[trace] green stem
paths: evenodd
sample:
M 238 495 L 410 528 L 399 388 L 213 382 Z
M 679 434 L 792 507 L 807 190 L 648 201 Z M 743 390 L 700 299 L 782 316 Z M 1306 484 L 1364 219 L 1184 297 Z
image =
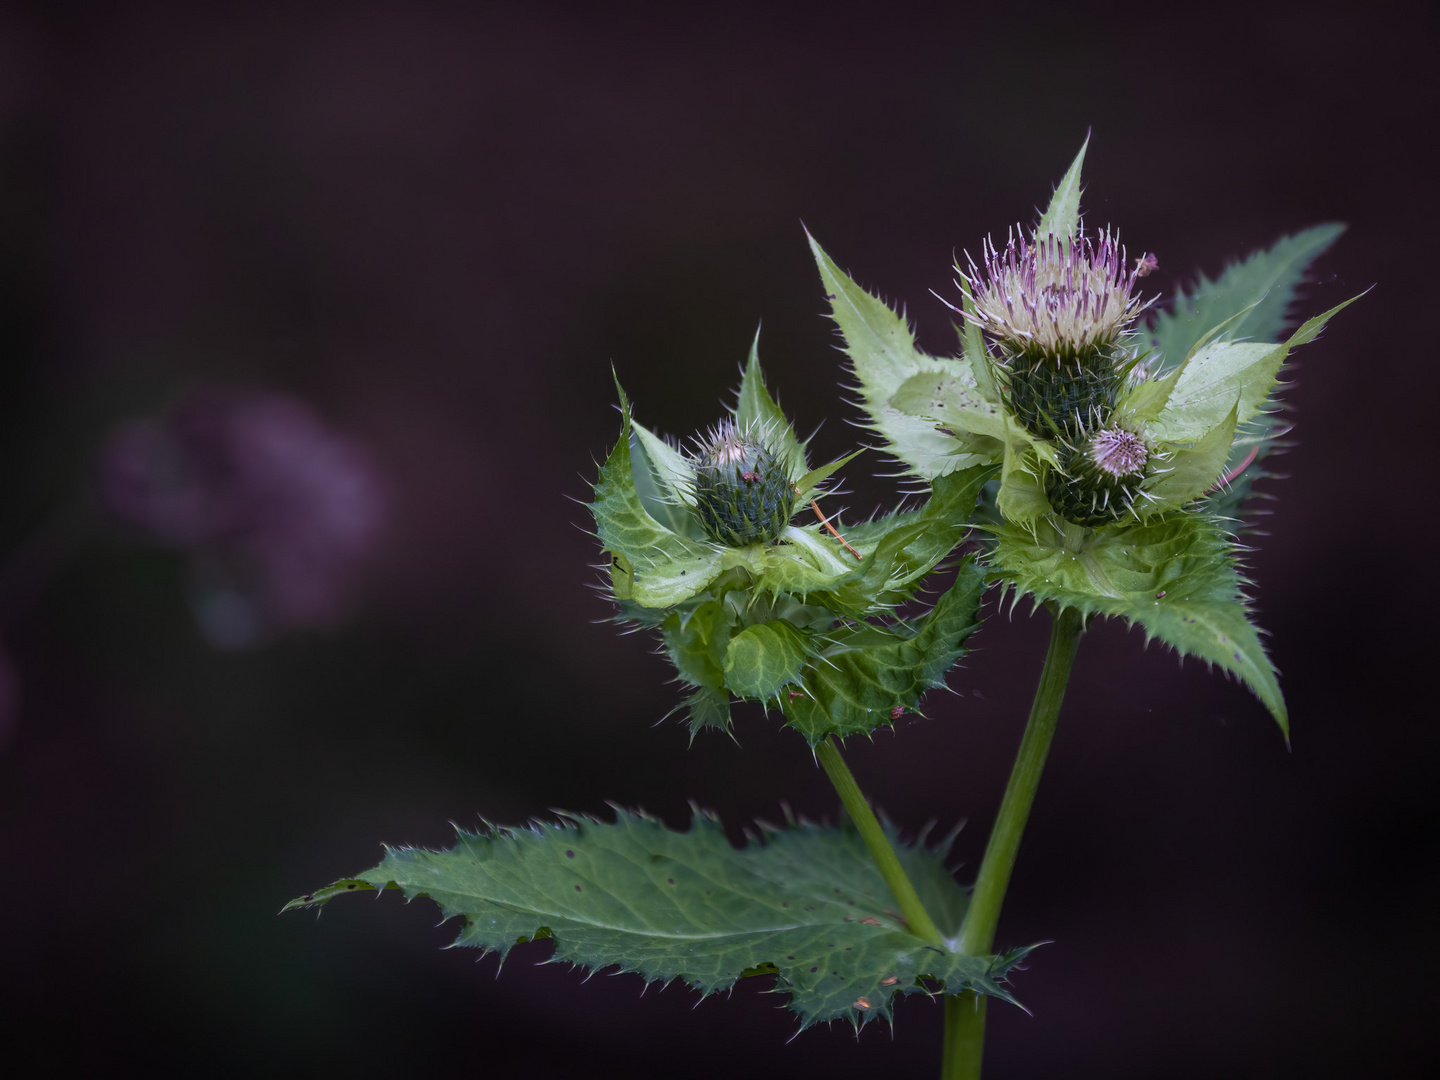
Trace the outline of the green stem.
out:
M 815 747 L 816 757 L 828 776 L 867 847 L 879 871 L 897 900 L 901 914 L 912 933 L 933 944 L 943 944 L 943 936 L 927 912 L 869 804 L 845 762 L 833 738 L 828 737 Z
M 984 855 L 961 934 L 958 950 L 968 955 L 987 955 L 992 949 L 1001 908 L 1042 771 L 1051 744 L 1083 626 L 1079 612 L 1072 608 L 1060 611 L 1054 618 L 1049 646 L 1022 741 Z M 970 992 L 947 999 L 945 1049 L 942 1080 L 979 1080 L 985 1021 L 984 1002 Z

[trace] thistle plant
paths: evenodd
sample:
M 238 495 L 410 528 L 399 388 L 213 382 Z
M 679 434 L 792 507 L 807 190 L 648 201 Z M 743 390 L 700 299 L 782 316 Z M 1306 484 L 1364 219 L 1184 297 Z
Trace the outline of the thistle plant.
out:
M 615 617 L 656 635 L 685 691 L 677 707 L 701 753 L 705 729 L 729 730 L 734 704 L 751 701 L 804 737 L 846 811 L 832 827 L 792 818 L 737 850 L 704 812 L 682 833 L 628 810 L 611 822 L 575 815 L 518 829 L 487 826 L 443 852 L 391 847 L 379 867 L 293 901 L 286 909 L 323 904 L 340 893 L 391 888 L 430 898 L 463 923 L 457 942 L 504 955 L 519 942 L 552 938 L 555 958 L 687 983 L 706 995 L 748 977 L 769 977 L 805 1026 L 892 1017 L 896 997 L 919 992 L 945 1000 L 944 1078 L 979 1077 L 988 998 L 1014 1002 L 1008 979 L 1030 946 L 994 947 L 1001 908 L 1083 631 L 1097 617 L 1120 617 L 1176 650 L 1231 672 L 1252 689 L 1289 739 L 1285 702 L 1253 621 L 1234 532 L 1244 502 L 1284 430 L 1274 397 L 1289 353 L 1314 339 L 1343 303 L 1284 333 L 1295 290 L 1311 261 L 1341 232 L 1325 225 L 1282 240 L 1155 314 L 1144 281 L 1159 260 L 1147 251 L 1131 257 L 1113 230 L 1086 231 L 1079 212 L 1083 146 L 1034 229 L 1012 229 L 1002 248 L 987 239 L 958 272 L 952 304 L 961 317 L 958 356 L 925 355 L 900 315 L 861 288 L 810 240 L 870 431 L 926 492 L 920 504 L 857 523 L 826 514 L 827 485 L 857 454 L 816 467 L 767 387 L 753 346 L 732 410 L 686 448 L 641 425 L 620 388 L 621 432 L 598 474 L 590 507 Z M 876 816 L 842 758 L 840 742 L 915 714 L 966 650 L 987 583 L 1052 615 L 1051 641 L 1014 766 L 974 884 L 963 888 L 945 867 L 946 846 L 907 840 Z M 980 549 L 947 564 L 966 538 Z

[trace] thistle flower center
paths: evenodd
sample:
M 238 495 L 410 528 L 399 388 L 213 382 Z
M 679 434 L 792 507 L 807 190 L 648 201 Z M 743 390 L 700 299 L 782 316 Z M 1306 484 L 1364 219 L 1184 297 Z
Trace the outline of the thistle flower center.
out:
M 1127 476 L 1143 471 L 1149 455 L 1143 443 L 1137 436 L 1121 429 L 1106 429 L 1096 434 L 1091 441 L 1090 456 L 1099 469 L 1115 477 Z
M 975 313 L 966 317 L 1003 343 L 1019 350 L 1039 349 L 1049 353 L 1064 353 L 1114 342 L 1146 305 L 1132 295 L 1140 268 L 1128 268 L 1124 249 L 1108 230 L 1095 237 L 1060 238 L 1052 234 L 1028 242 L 1012 231 L 1003 253 L 987 240 L 983 249 L 983 271 L 970 259 L 970 273 L 965 276 L 974 298 Z

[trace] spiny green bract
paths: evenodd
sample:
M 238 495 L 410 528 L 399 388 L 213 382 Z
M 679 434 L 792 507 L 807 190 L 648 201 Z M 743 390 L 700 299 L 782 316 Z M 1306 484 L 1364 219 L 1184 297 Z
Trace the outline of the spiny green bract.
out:
M 1081 149 L 1032 235 L 1012 237 L 1003 252 L 986 243 L 984 265 L 960 272 L 962 352 L 955 358 L 931 357 L 916 348 L 911 330 L 886 304 L 862 290 L 810 239 L 870 422 L 894 455 L 919 477 L 931 479 L 968 465 L 1001 465 L 993 499 L 995 544 L 987 559 L 995 575 L 1039 599 L 1134 621 L 1184 654 L 1198 654 L 1235 672 L 1261 697 L 1283 729 L 1288 721 L 1273 669 L 1259 645 L 1222 515 L 1234 515 L 1278 430 L 1273 395 L 1289 351 L 1314 339 L 1343 304 L 1311 319 L 1286 339 L 1280 334 L 1296 289 L 1310 261 L 1334 240 L 1341 227 L 1325 225 L 1280 242 L 1185 296 L 1146 331 L 1133 326 L 1143 309 L 1135 284 L 1157 261 L 1148 254 L 1130 264 L 1108 232 L 1087 239 L 1079 223 Z M 1181 610 L 1166 581 L 1176 573 L 1203 584 L 1203 610 Z
M 980 465 L 938 479 L 923 506 L 852 526 L 835 523 L 842 541 L 819 520 L 820 485 L 850 457 L 808 472 L 804 447 L 766 389 L 753 346 L 732 418 L 701 443 L 699 454 L 690 458 L 634 420 L 622 391 L 623 432 L 600 472 L 591 508 L 608 562 L 611 591 L 623 618 L 658 631 L 679 679 L 692 689 L 682 706 L 693 732 L 704 726 L 729 727 L 732 696 L 776 707 L 812 744 L 830 735 L 867 733 L 916 709 L 925 690 L 940 685 L 976 626 L 984 574 L 972 560 L 962 560 L 955 581 L 928 612 L 901 620 L 895 608 L 914 599 L 923 582 L 964 537 L 978 494 L 994 470 Z M 816 521 L 788 523 L 795 506 L 815 508 Z
M 563 824 L 538 823 L 526 828 L 492 828 L 484 833 L 459 832 L 456 846 L 444 852 L 389 847 L 379 867 L 289 902 L 284 910 L 319 906 L 346 892 L 399 888 L 409 900 L 427 896 L 439 905 L 445 917 L 465 920 L 455 943 L 505 956 L 514 945 L 543 938 L 554 941 L 553 959 L 593 970 L 612 967 L 663 983 L 679 979 L 706 995 L 731 988 L 740 978 L 770 974 L 804 1027 L 842 1019 L 858 1026 L 891 1015 L 896 994 L 973 991 L 1013 1002 L 1003 984 L 1007 973 L 1030 951 L 1024 947 L 999 956 L 965 956 L 913 936 L 893 910 L 894 898 L 856 832 L 791 820 L 785 828 L 761 827 L 761 836 L 736 850 L 714 817 L 697 812 L 687 832 L 675 832 L 640 813 L 618 809 L 614 824 L 569 814 Z M 944 866 L 945 852 L 891 835 L 898 856 L 947 940 L 958 940 L 968 896 Z

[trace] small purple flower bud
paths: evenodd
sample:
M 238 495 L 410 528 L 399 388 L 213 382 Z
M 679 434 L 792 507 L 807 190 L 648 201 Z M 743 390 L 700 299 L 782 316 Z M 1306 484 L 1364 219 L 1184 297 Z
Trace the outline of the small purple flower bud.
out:
M 1091 440 L 1090 455 L 1097 468 L 1113 477 L 1120 477 L 1143 472 L 1148 456 L 1145 444 L 1136 436 L 1117 427 L 1098 432 Z

